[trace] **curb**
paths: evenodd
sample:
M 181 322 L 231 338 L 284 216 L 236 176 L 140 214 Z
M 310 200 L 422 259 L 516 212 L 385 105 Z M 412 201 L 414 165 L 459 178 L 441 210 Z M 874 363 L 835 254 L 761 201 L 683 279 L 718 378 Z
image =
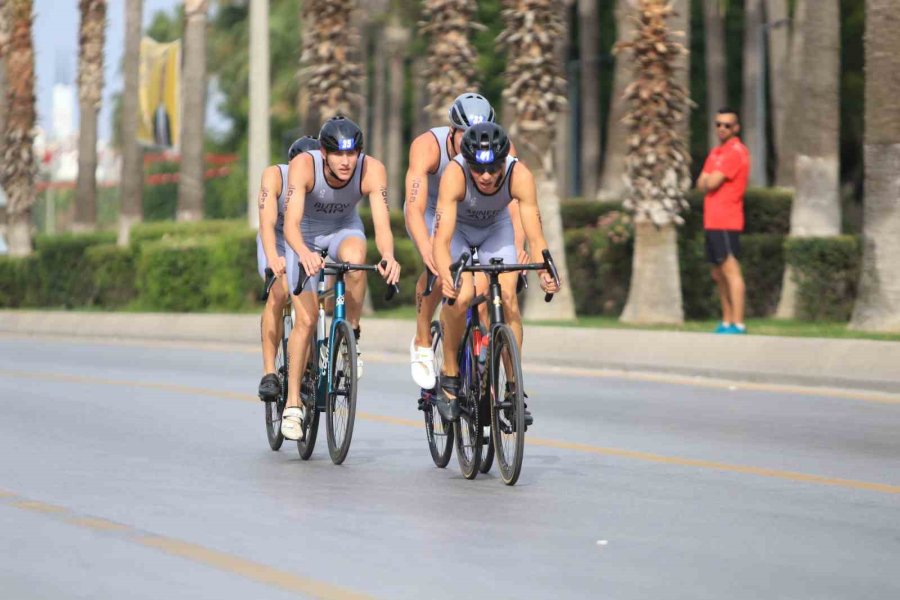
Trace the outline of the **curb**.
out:
M 818 387 L 836 387 L 894 393 L 900 393 L 900 342 L 848 339 L 800 338 L 768 336 L 724 336 L 687 332 L 561 327 L 526 325 L 524 352 L 524 363 L 547 366 L 674 374 L 760 383 L 789 384 Z M 25 335 L 55 335 L 110 339 L 136 339 L 219 343 L 256 344 L 260 339 L 258 315 L 247 314 L 88 313 L 59 311 L 4 311 L 0 312 L 0 333 Z M 362 342 L 367 350 L 405 356 L 414 332 L 414 323 L 410 320 L 366 318 L 363 322 Z

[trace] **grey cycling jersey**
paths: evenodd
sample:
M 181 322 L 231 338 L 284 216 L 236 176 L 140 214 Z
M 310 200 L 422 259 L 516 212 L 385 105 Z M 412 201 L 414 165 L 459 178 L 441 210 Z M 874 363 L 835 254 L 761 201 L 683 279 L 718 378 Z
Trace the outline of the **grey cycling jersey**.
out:
M 285 201 L 287 193 L 288 183 L 288 172 L 289 166 L 286 164 L 277 164 L 281 174 L 282 184 L 280 193 L 278 197 L 278 214 L 275 226 L 276 235 L 283 245 L 283 230 L 285 218 L 285 209 L 286 211 Z
M 433 213 L 436 209 L 441 176 L 445 170 L 451 159 L 447 150 L 448 139 L 451 131 L 450 127 L 445 126 L 441 127 L 434 127 L 430 131 L 437 140 L 440 150 L 440 158 L 439 165 L 435 172 L 428 174 L 428 196 L 426 210 Z
M 325 162 L 320 150 L 307 151 L 313 158 L 315 173 L 314 188 L 306 194 L 301 230 L 305 240 L 311 240 L 317 236 L 329 234 L 339 229 L 359 223 L 361 229 L 361 222 L 356 209 L 357 205 L 362 198 L 361 184 L 364 156 L 361 152 L 354 173 L 346 184 L 339 188 L 332 187 L 325 179 Z
M 505 163 L 504 175 L 496 192 L 492 194 L 486 194 L 479 191 L 472 178 L 463 155 L 457 155 L 453 160 L 463 168 L 466 180 L 466 196 L 457 206 L 457 224 L 481 227 L 492 224 L 498 221 L 510 221 L 508 206 L 512 199 L 510 187 L 513 165 L 517 162 L 516 158 L 508 156 Z

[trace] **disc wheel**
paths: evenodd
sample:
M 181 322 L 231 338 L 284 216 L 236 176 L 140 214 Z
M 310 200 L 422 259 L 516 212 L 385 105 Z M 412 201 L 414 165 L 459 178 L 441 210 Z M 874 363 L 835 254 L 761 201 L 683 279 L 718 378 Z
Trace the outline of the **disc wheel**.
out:
M 439 468 L 445 468 L 449 462 L 452 454 L 454 435 L 454 429 L 451 422 L 443 419 L 435 407 L 433 401 L 437 393 L 438 382 L 431 391 L 423 390 L 423 410 L 427 439 L 434 464 Z M 432 344 L 435 360 L 435 373 L 439 374 L 443 363 L 442 330 L 438 321 L 433 321 L 431 325 Z
M 467 333 L 460 351 L 459 365 L 460 369 L 460 388 L 458 397 L 460 408 L 460 418 L 454 425 L 454 435 L 458 461 L 462 474 L 468 479 L 474 479 L 478 474 L 481 463 L 483 436 L 479 415 L 480 379 L 477 374 L 476 355 L 473 350 L 473 343 L 470 333 Z
M 317 437 L 320 413 L 317 406 L 316 400 L 319 378 L 319 373 L 317 359 L 316 342 L 314 338 L 311 342 L 309 354 L 305 370 L 301 382 L 301 402 L 304 407 L 304 417 L 302 425 L 304 435 L 303 439 L 297 441 L 298 452 L 302 460 L 308 460 L 313 452 Z
M 514 485 L 519 477 L 523 461 L 525 432 L 523 380 L 519 352 L 511 330 L 507 325 L 496 326 L 492 338 L 490 369 L 491 427 L 498 467 L 502 480 L 508 485 Z
M 338 465 L 343 463 L 349 450 L 354 426 L 357 398 L 357 353 L 355 336 L 347 321 L 341 321 L 336 325 L 331 345 L 329 371 L 329 388 L 326 400 L 326 428 L 329 451 L 333 463 Z

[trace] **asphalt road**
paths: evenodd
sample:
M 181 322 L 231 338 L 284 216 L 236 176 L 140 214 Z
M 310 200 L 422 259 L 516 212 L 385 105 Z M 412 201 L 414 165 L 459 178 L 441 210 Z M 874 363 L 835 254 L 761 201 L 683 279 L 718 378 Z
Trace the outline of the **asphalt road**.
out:
M 328 457 L 323 430 L 313 460 L 302 462 L 290 441 L 276 454 L 267 448 L 261 403 L 253 396 L 259 375 L 259 357 L 249 348 L 176 344 L 119 344 L 80 340 L 5 336 L 0 345 L 0 598 L 461 598 L 759 599 L 764 598 L 900 598 L 900 400 L 811 391 L 588 374 L 560 375 L 545 369 L 525 369 L 534 419 L 519 485 L 506 488 L 494 473 L 464 481 L 453 458 L 445 471 L 433 467 L 407 366 L 393 357 L 368 355 L 352 448 L 345 464 L 336 468 Z

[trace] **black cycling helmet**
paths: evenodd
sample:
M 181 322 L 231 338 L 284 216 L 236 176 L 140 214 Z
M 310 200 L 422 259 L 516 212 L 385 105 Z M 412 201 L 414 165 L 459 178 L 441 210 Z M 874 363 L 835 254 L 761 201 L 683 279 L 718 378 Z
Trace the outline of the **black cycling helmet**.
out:
M 289 161 L 299 154 L 309 150 L 316 150 L 320 148 L 319 140 L 311 136 L 304 136 L 299 138 L 292 143 L 288 151 Z
M 471 168 L 477 172 L 494 171 L 504 163 L 509 153 L 511 144 L 507 134 L 501 126 L 495 123 L 486 122 L 472 125 L 463 134 L 460 151 L 464 158 Z
M 322 149 L 330 152 L 354 150 L 362 152 L 363 148 L 363 134 L 359 126 L 351 120 L 341 115 L 339 115 L 327 120 L 322 126 L 318 138 Z
M 478 123 L 495 121 L 495 113 L 488 100 L 481 95 L 476 93 L 465 93 L 458 96 L 452 104 L 449 110 L 449 123 L 452 128 L 463 130 Z

